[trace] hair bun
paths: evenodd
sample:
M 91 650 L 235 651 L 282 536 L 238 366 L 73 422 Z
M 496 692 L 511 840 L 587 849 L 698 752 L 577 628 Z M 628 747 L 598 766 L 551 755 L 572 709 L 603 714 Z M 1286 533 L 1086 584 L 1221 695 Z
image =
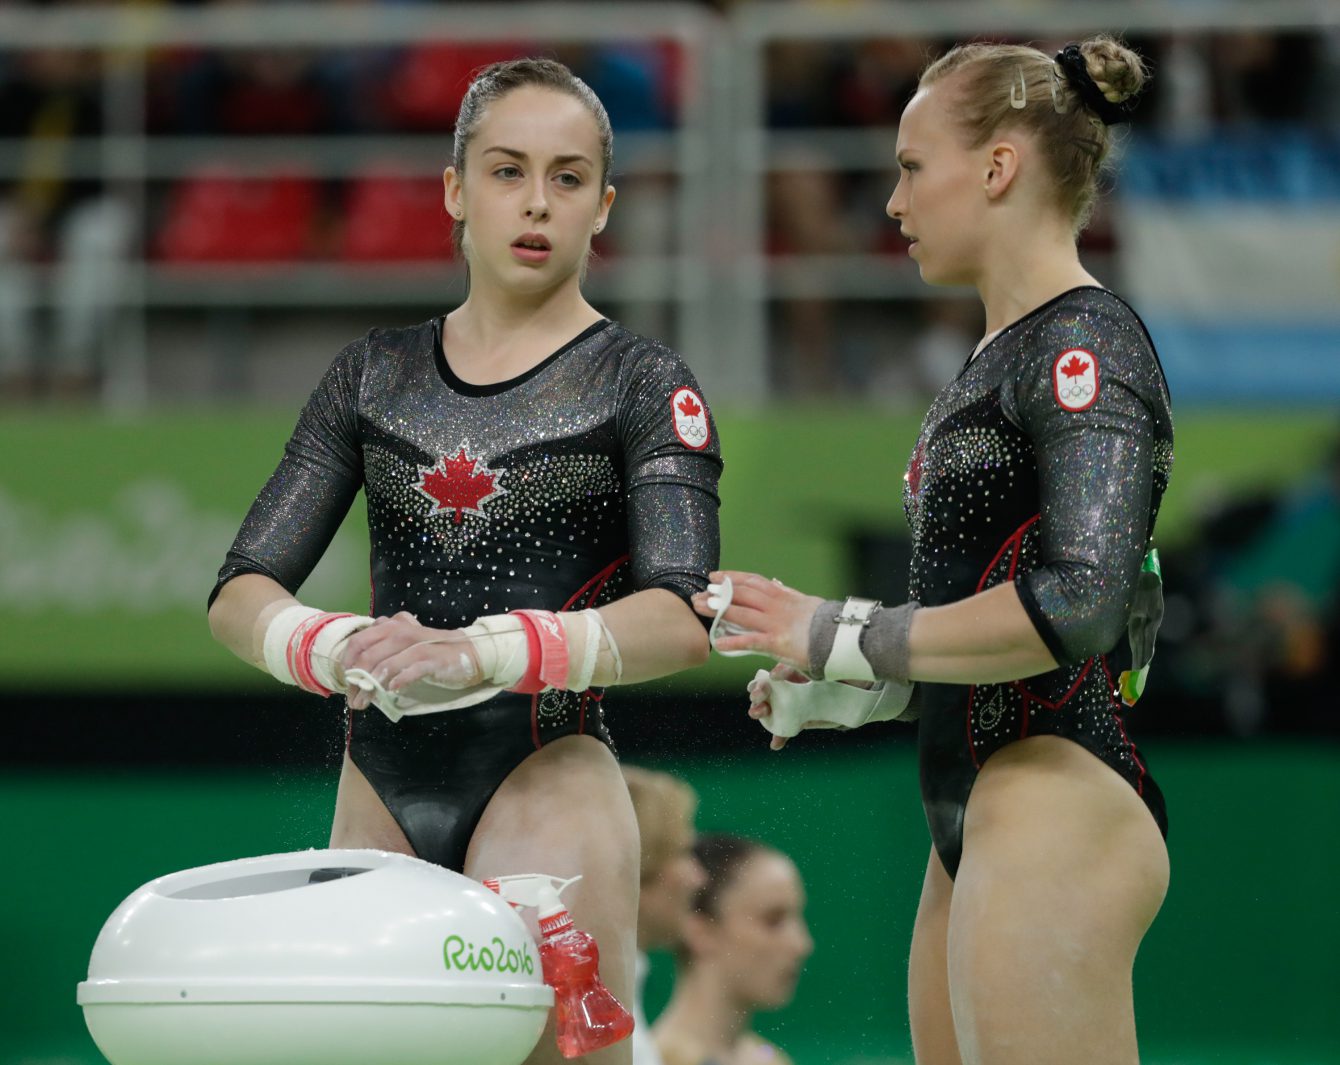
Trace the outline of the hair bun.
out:
M 1114 104 L 1121 104 L 1139 93 L 1148 79 L 1148 70 L 1144 60 L 1136 53 L 1111 36 L 1101 35 L 1085 40 L 1079 47 L 1085 60 L 1089 75 L 1106 100 Z

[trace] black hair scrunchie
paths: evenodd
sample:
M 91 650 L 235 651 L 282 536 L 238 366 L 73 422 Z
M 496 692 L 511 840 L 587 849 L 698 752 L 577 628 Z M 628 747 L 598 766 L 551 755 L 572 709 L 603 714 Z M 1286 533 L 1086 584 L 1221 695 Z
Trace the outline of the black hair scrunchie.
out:
M 1055 60 L 1061 67 L 1069 84 L 1074 88 L 1085 105 L 1097 115 L 1106 126 L 1128 122 L 1134 109 L 1134 97 L 1117 104 L 1107 100 L 1088 71 L 1087 63 L 1078 44 L 1070 43 L 1055 55 Z

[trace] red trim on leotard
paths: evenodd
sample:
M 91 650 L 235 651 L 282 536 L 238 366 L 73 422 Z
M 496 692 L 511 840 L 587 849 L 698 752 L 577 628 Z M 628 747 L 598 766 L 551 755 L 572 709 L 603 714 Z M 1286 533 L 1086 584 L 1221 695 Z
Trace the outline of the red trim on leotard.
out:
M 1020 525 L 1002 544 L 983 572 L 975 589 L 977 593 L 983 592 L 990 575 L 1007 550 L 1013 550 L 1006 579 L 1012 581 L 1016 573 L 1022 549 L 1022 538 L 1027 529 L 1040 520 L 1040 512 Z M 978 685 L 970 685 L 966 719 L 966 733 L 971 756 L 975 767 L 980 770 L 981 765 L 976 752 L 971 730 L 973 709 Z M 1026 729 L 1026 712 L 1024 717 Z M 1025 702 L 1024 707 L 1025 712 L 1027 707 Z
M 1130 752 L 1131 756 L 1139 771 L 1139 776 L 1135 784 L 1138 795 L 1143 796 L 1143 781 L 1146 774 L 1146 770 L 1138 755 L 1137 749 L 1127 734 L 1119 710 L 1113 709 L 1112 716 Z M 1109 703 L 1116 707 L 1121 706 L 1114 694 L 1117 688 L 1105 655 L 1100 659 L 1108 682 Z
M 630 559 L 630 555 L 624 554 L 609 564 L 584 583 L 567 601 L 559 610 L 566 611 L 570 609 L 584 592 L 590 591 L 583 608 L 589 608 L 605 585 L 612 577 L 614 573 L 622 564 Z
M 976 587 L 975 591 L 979 593 L 985 590 L 986 582 L 996 565 L 1007 550 L 1013 547 L 1014 552 L 1011 562 L 1008 578 L 1012 580 L 1015 575 L 1021 551 L 1023 534 L 1026 530 L 1040 519 L 1040 513 L 1030 518 L 1015 530 L 1003 543 L 983 572 Z
M 560 612 L 569 611 L 585 593 L 589 593 L 581 607 L 585 609 L 590 608 L 619 567 L 630 559 L 630 554 L 624 554 L 604 567 L 580 586 L 560 608 Z M 531 721 L 533 742 L 537 751 L 542 747 L 538 727 L 538 704 L 540 696 L 537 694 L 532 697 L 532 710 Z M 584 734 L 586 709 L 588 704 L 588 696 L 596 702 L 601 700 L 587 691 L 580 702 L 578 734 Z
M 1035 702 L 1049 710 L 1056 711 L 1065 705 L 1078 689 L 1091 670 L 1095 660 L 1091 658 L 1087 662 L 1070 689 L 1058 700 L 1054 703 L 1042 698 L 1029 690 L 1022 681 L 1011 682 L 1011 686 L 1015 688 L 1023 696 L 1025 700 Z

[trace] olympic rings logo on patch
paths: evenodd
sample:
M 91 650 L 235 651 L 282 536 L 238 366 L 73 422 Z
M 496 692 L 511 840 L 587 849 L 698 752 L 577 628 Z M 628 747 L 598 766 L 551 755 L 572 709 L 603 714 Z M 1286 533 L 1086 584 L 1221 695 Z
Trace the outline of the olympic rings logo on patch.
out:
M 1073 348 L 1062 352 L 1053 363 L 1052 380 L 1055 399 L 1060 407 L 1071 412 L 1078 412 L 1088 409 L 1096 402 L 1099 392 L 1098 360 L 1094 354 L 1083 348 Z
M 706 447 L 710 439 L 710 430 L 705 406 L 696 392 L 690 388 L 684 387 L 677 390 L 671 397 L 672 425 L 677 436 L 686 447 L 695 450 L 700 450 Z

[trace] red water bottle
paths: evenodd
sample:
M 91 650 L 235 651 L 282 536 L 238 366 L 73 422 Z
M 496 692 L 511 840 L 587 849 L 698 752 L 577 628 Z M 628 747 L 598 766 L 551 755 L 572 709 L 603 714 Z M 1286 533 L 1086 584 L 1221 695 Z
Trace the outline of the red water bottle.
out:
M 539 949 L 544 980 L 555 992 L 555 1016 L 559 1049 L 565 1058 L 571 1058 L 609 1046 L 631 1035 L 634 1025 L 633 1017 L 600 980 L 598 972 L 599 951 L 594 936 L 573 927 L 570 915 L 555 893 L 540 910 L 539 921 L 542 939 Z

